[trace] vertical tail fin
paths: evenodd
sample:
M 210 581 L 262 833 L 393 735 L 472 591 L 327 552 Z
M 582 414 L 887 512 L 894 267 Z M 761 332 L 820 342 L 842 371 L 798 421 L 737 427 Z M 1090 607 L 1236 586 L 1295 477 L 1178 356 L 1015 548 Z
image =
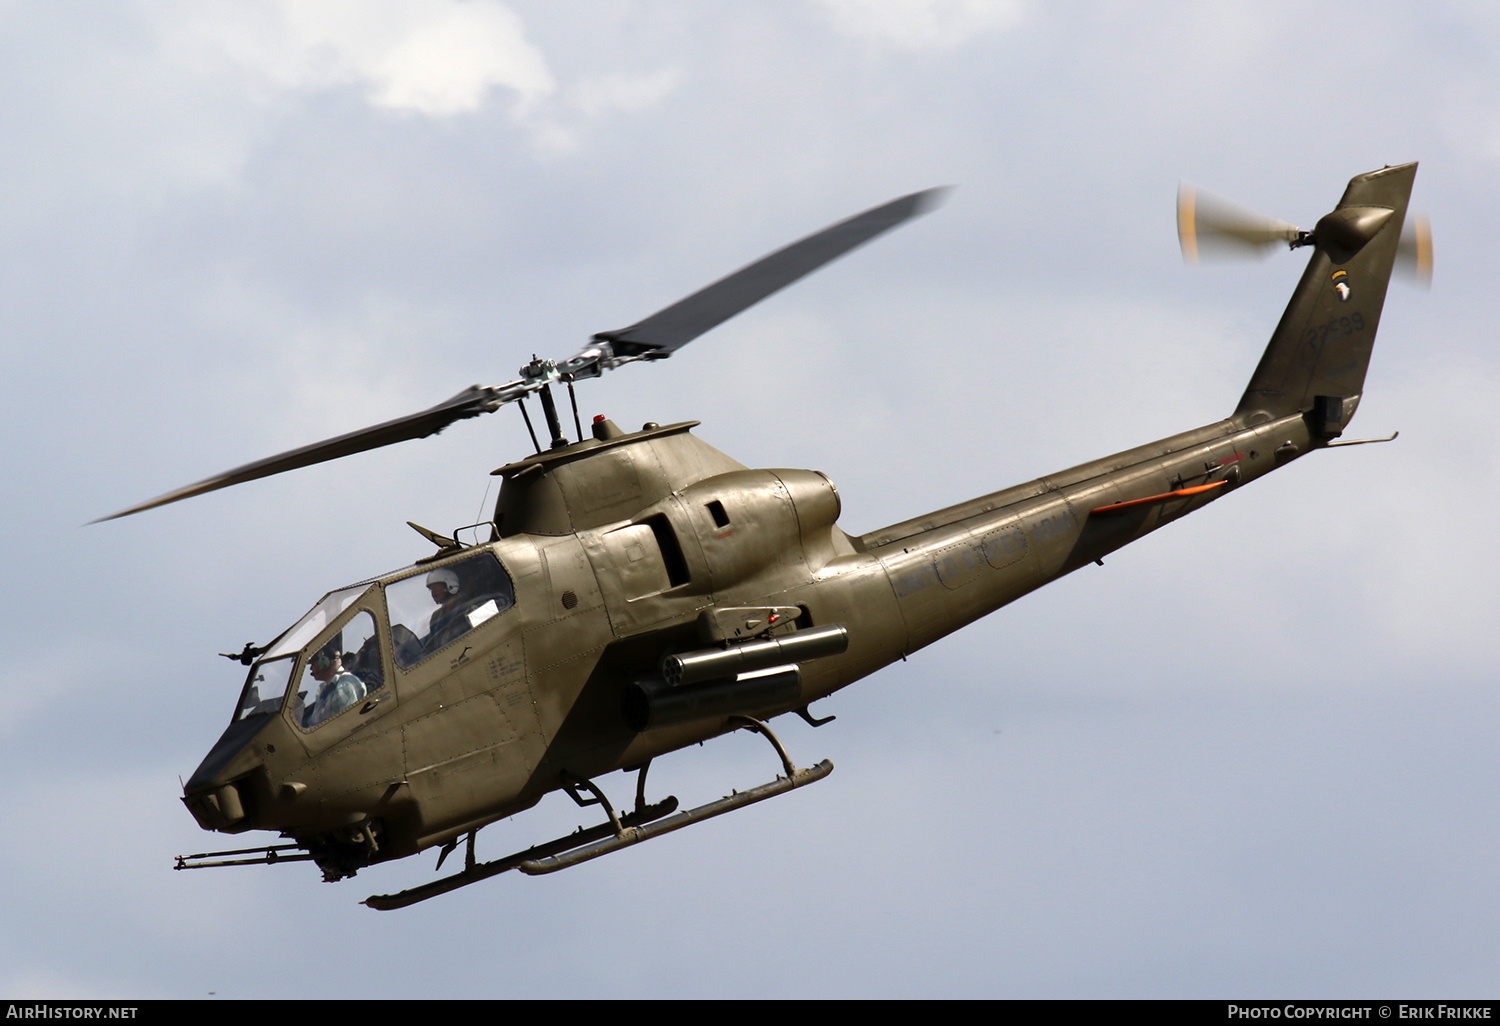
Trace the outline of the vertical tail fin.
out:
M 1338 435 L 1353 414 L 1361 393 L 1417 166 L 1413 162 L 1360 175 L 1350 181 L 1337 207 L 1319 221 L 1313 233 L 1314 252 L 1235 413 L 1261 412 L 1278 418 L 1302 412 L 1311 414 L 1314 432 L 1327 439 Z

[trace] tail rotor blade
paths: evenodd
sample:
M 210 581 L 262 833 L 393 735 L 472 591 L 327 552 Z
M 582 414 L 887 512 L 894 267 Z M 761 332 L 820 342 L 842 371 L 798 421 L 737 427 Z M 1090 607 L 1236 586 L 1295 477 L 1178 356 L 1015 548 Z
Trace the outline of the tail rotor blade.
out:
M 1186 263 L 1196 263 L 1202 260 L 1248 258 L 1264 258 L 1278 244 L 1292 245 L 1302 237 L 1302 232 L 1294 225 L 1237 206 L 1184 182 L 1179 187 L 1177 205 L 1179 243 Z
M 1433 248 L 1430 221 L 1425 215 L 1415 215 L 1404 226 L 1397 250 L 1396 268 L 1402 275 L 1424 288 L 1430 288 L 1433 268 Z

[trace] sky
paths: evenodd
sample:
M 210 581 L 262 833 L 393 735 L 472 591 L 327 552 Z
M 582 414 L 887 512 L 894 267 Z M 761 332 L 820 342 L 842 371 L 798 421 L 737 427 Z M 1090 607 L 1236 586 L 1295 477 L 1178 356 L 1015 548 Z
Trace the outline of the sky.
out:
M 0 995 L 8 997 L 1493 997 L 1500 985 L 1500 765 L 1495 576 L 1500 386 L 1489 240 L 1500 230 L 1500 17 L 1486 4 L 1036 3 L 1025 0 L 424 0 L 0 0 L 0 474 L 6 503 L 0 673 Z M 1304 266 L 1300 253 L 1248 264 L 1184 266 L 1175 241 L 1174 200 L 1180 180 L 1310 228 L 1355 173 L 1418 159 L 1413 207 L 1430 215 L 1437 247 L 1433 288 L 1392 285 L 1353 438 L 1401 433 L 1397 442 L 1315 454 L 813 706 L 833 724 L 775 723 L 797 763 L 834 762 L 825 782 L 548 878 L 505 875 L 403 912 L 375 913 L 358 902 L 432 878 L 431 851 L 330 886 L 307 864 L 173 873 L 172 856 L 239 844 L 198 830 L 179 789 L 230 719 L 245 671 L 216 655 L 276 636 L 330 589 L 402 566 L 431 551 L 405 520 L 443 530 L 479 520 L 494 497 L 489 471 L 531 450 L 511 410 L 400 445 L 92 527 L 86 521 L 244 462 L 433 405 L 472 383 L 507 382 L 533 353 L 557 359 L 791 240 L 902 193 L 951 184 L 946 204 L 725 324 L 663 363 L 626 367 L 581 389 L 584 417 L 603 412 L 623 426 L 701 419 L 698 436 L 749 466 L 817 468 L 840 487 L 844 528 L 857 534 L 1228 415 Z M 657 761 L 650 782 L 692 805 L 769 780 L 779 765 L 764 741 L 742 733 Z M 584 822 L 561 795 L 479 834 L 480 858 L 498 858 Z M 600 780 L 623 803 L 633 781 Z

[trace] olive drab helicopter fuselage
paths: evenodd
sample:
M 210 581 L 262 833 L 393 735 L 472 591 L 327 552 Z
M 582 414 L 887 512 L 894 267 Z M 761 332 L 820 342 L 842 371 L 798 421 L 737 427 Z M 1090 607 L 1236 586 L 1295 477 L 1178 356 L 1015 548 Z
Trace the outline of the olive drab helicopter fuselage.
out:
M 601 416 L 574 441 L 565 437 L 551 389 L 629 362 L 661 358 L 738 311 L 930 206 L 933 193 L 918 193 L 857 216 L 784 249 L 625 330 L 605 334 L 561 364 L 535 360 L 509 385 L 471 388 L 429 410 L 230 471 L 117 515 L 434 431 L 536 393 L 545 413 L 551 445 L 494 472 L 504 479 L 492 520 L 446 536 L 418 527 L 438 551 L 404 570 L 330 593 L 279 639 L 232 656 L 251 666 L 234 719 L 184 787 L 184 803 L 206 831 L 277 831 L 285 844 L 179 857 L 178 868 L 314 860 L 329 881 L 436 846 L 441 863 L 466 839 L 463 869 L 404 892 L 367 899 L 374 908 L 397 908 L 514 868 L 530 874 L 560 869 L 823 778 L 831 763 L 798 769 L 764 721 L 792 711 L 818 726 L 809 704 L 1315 449 L 1335 446 L 1357 407 L 1417 165 L 1405 164 L 1354 177 L 1338 206 L 1307 233 L 1282 224 L 1270 236 L 1314 252 L 1239 406 L 1226 419 L 857 537 L 839 528 L 840 494 L 823 474 L 805 470 L 751 470 L 697 438 L 694 421 L 625 432 Z M 674 798 L 648 803 L 645 776 L 652 759 L 743 727 L 766 735 L 784 768 L 773 781 L 682 812 Z M 475 833 L 559 790 L 603 813 L 600 824 L 487 863 L 475 858 Z M 618 769 L 637 773 L 634 806 L 617 812 L 595 780 Z M 1216 229 L 1188 207 L 1181 227 L 1185 253 Z

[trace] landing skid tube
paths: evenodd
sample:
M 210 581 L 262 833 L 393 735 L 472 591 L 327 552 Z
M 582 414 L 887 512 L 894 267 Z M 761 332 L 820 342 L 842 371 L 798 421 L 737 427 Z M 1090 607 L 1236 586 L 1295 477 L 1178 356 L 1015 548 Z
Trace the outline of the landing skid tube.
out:
M 601 791 L 589 780 L 565 779 L 564 788 L 579 806 L 601 804 L 609 819 L 605 822 L 491 862 L 474 862 L 474 833 L 469 835 L 465 870 L 420 886 L 389 895 L 372 895 L 362 903 L 376 910 L 391 910 L 406 907 L 516 868 L 529 875 L 554 872 L 789 791 L 824 778 L 833 770 L 827 759 L 808 769 L 797 769 L 774 734 L 763 722 L 747 717 L 734 717 L 737 728 L 751 729 L 768 738 L 780 757 L 787 775 L 766 784 L 716 800 L 672 816 L 679 804 L 674 796 L 649 806 L 644 804 L 644 778 L 649 762 L 641 768 L 634 811 L 619 817 Z M 593 797 L 585 799 L 580 791 L 588 791 Z
M 825 760 L 807 769 L 797 769 L 774 734 L 766 724 L 748 717 L 734 717 L 740 727 L 753 730 L 768 738 L 781 758 L 786 774 L 766 784 L 716 800 L 644 826 L 623 826 L 612 836 L 568 850 L 560 854 L 525 861 L 516 866 L 526 875 L 538 875 L 559 871 L 682 828 L 770 798 L 822 779 L 833 770 L 832 762 Z
M 482 863 L 473 862 L 473 834 L 469 836 L 468 863 L 463 871 L 395 894 L 369 896 L 362 904 L 377 910 L 392 910 L 406 907 L 513 869 L 527 861 L 550 856 L 610 835 L 618 829 L 613 821 L 586 829 L 581 828 L 571 834 L 500 859 Z M 656 819 L 674 812 L 678 803 L 674 796 L 629 814 L 618 820 L 622 827 Z

